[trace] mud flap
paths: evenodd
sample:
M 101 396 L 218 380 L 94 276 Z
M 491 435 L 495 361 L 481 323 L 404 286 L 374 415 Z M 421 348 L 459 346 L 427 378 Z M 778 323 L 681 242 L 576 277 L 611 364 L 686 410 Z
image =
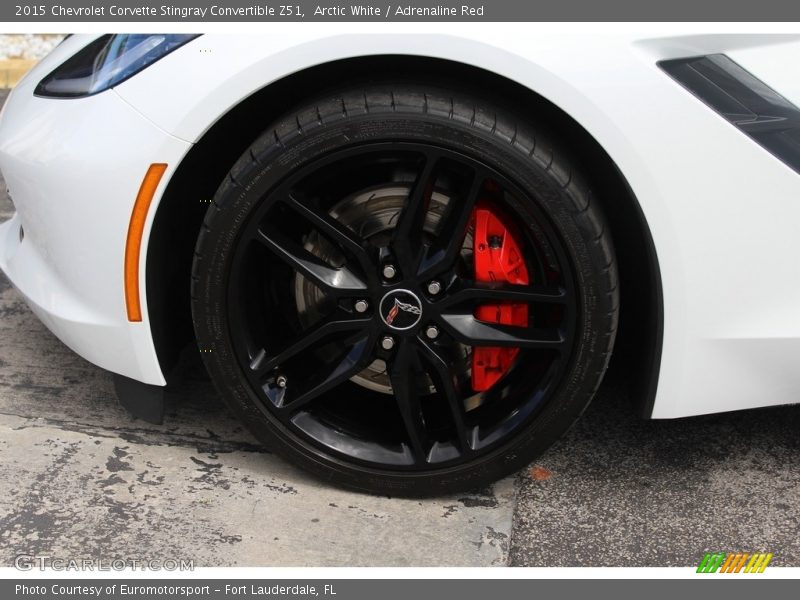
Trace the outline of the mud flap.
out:
M 117 397 L 121 406 L 127 410 L 132 417 L 154 424 L 162 424 L 165 410 L 164 393 L 163 387 L 143 383 L 118 374 L 113 374 L 114 384 Z

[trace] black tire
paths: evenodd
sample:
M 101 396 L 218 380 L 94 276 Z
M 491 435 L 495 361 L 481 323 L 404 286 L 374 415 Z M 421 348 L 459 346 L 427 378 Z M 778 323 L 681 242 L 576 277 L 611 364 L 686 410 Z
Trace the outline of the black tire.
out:
M 197 241 L 191 289 L 195 330 L 203 358 L 214 383 L 234 414 L 272 451 L 328 481 L 352 489 L 391 495 L 412 496 L 436 495 L 483 486 L 524 467 L 560 437 L 585 408 L 599 386 L 611 354 L 618 322 L 618 279 L 612 243 L 601 212 L 580 174 L 574 169 L 565 151 L 544 140 L 527 120 L 477 96 L 406 84 L 374 85 L 333 94 L 290 113 L 269 127 L 236 163 L 216 193 Z M 506 195 L 523 228 L 535 220 L 561 254 L 574 313 L 569 352 L 559 354 L 560 376 L 548 386 L 546 400 L 513 432 L 471 456 L 465 449 L 463 461 L 410 469 L 367 463 L 322 446 L 279 419 L 247 374 L 246 360 L 235 347 L 238 331 L 232 325 L 240 311 L 229 290 L 232 265 L 245 240 L 243 233 L 277 188 L 288 177 L 334 151 L 376 143 L 422 143 L 455 152 L 503 173 L 520 193 Z M 274 305 L 275 312 L 289 310 L 284 306 Z M 275 378 L 265 389 L 279 384 Z

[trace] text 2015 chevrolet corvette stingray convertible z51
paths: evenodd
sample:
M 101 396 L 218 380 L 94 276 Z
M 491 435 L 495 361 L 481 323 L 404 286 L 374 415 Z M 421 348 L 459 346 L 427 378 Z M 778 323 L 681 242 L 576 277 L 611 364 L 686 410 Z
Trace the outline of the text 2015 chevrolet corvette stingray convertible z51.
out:
M 308 28 L 261 36 L 209 34 L 71 35 L 27 75 L 7 100 L 0 123 L 0 165 L 17 212 L 0 227 L 0 266 L 44 323 L 75 352 L 115 374 L 120 400 L 136 415 L 158 420 L 163 390 L 183 348 L 195 346 L 230 409 L 272 450 L 329 481 L 356 489 L 399 495 L 435 494 L 482 485 L 524 466 L 562 434 L 592 399 L 613 356 L 635 375 L 636 399 L 645 418 L 669 418 L 795 402 L 800 388 L 800 264 L 796 231 L 800 216 L 800 37 L 760 35 L 529 35 L 521 26 L 507 25 L 495 36 L 489 24 L 453 36 L 434 33 L 378 35 L 359 30 L 330 36 Z

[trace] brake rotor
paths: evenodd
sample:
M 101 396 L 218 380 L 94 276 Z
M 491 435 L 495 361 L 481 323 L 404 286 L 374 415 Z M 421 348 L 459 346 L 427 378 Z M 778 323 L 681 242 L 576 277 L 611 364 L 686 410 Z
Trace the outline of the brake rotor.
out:
M 376 247 L 387 246 L 396 222 L 410 192 L 410 184 L 392 183 L 366 189 L 339 201 L 328 211 L 331 216 Z M 297 274 L 294 283 L 296 304 L 302 325 L 307 327 L 319 320 L 324 315 L 325 294 L 307 279 Z M 377 359 L 360 373 L 351 378 L 352 382 L 371 390 L 387 394 L 393 394 L 384 360 Z M 316 231 L 312 231 L 306 238 L 304 248 L 331 266 L 339 268 L 345 264 L 346 258 L 337 247 Z M 450 198 L 445 192 L 433 190 L 424 225 L 424 232 L 432 237 L 437 236 L 439 226 Z M 436 387 L 427 375 L 418 382 L 421 391 L 434 392 Z M 470 235 L 465 247 L 471 248 Z M 470 349 L 464 347 L 465 357 Z

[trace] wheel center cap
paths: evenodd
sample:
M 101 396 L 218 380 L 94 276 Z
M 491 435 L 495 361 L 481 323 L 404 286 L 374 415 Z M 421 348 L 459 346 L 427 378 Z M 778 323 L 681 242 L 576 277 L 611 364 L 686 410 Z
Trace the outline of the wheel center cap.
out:
M 388 292 L 380 301 L 379 311 L 381 318 L 386 325 L 392 329 L 397 330 L 406 330 L 411 328 L 418 324 L 422 316 L 422 304 L 418 296 L 409 290 L 403 289 L 398 289 Z

